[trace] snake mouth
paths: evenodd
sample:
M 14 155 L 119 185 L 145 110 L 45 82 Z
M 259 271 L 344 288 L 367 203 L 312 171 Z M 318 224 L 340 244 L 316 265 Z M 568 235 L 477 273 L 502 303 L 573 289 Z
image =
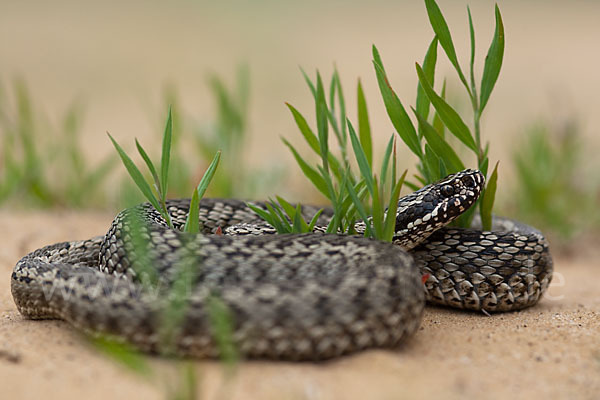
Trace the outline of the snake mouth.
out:
M 451 222 L 475 204 L 485 184 L 485 177 L 480 171 L 468 169 L 448 176 L 442 179 L 400 199 L 398 203 L 396 222 L 397 237 L 407 237 L 400 244 L 407 248 L 412 248 L 422 241 L 431 233 Z

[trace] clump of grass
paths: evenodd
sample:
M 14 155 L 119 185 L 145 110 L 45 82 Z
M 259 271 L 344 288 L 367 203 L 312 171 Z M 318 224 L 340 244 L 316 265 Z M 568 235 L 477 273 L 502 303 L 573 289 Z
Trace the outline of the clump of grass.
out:
M 480 129 L 480 120 L 500 72 L 504 50 L 504 30 L 501 15 L 496 5 L 496 30 L 485 61 L 480 87 L 476 85 L 474 72 L 475 50 L 475 33 L 469 8 L 468 10 L 471 44 L 470 77 L 468 82 L 462 71 L 447 24 L 435 0 L 425 0 L 426 9 L 435 35 L 428 49 L 422 66 L 416 63 L 418 82 L 416 107 L 411 109 L 418 122 L 418 130 L 390 85 L 378 49 L 373 45 L 373 62 L 382 98 L 391 121 L 398 135 L 419 160 L 417 167 L 419 174 L 413 175 L 417 182 L 406 182 L 415 191 L 421 185 L 432 183 L 447 175 L 465 169 L 465 164 L 445 137 L 446 130 L 450 132 L 475 155 L 478 168 L 487 176 L 489 163 L 489 143 L 483 144 Z M 395 225 L 395 213 L 387 213 L 386 209 L 395 210 L 406 172 L 399 180 L 396 176 L 396 157 L 394 137 L 390 138 L 383 160 L 379 178 L 373 171 L 372 139 L 365 97 L 359 80 L 357 90 L 358 134 L 346 114 L 344 95 L 337 71 L 335 71 L 329 86 L 328 99 L 319 73 L 315 83 L 304 73 L 305 78 L 315 101 L 317 134 L 312 129 L 302 114 L 288 103 L 288 106 L 302 135 L 309 146 L 320 158 L 320 165 L 311 166 L 287 140 L 282 139 L 292 153 L 303 173 L 322 194 L 327 197 L 333 206 L 334 213 L 326 232 L 353 233 L 355 221 L 360 217 L 366 224 L 365 236 L 391 241 Z M 464 86 L 471 102 L 473 113 L 473 132 L 467 125 L 457 111 L 445 101 L 445 81 L 440 95 L 433 89 L 438 44 L 442 47 Z M 490 229 L 497 179 L 497 163 L 479 201 L 479 209 L 484 229 Z M 328 144 L 330 127 L 333 131 L 339 150 L 339 156 L 332 154 Z M 268 220 L 274 225 L 285 224 L 286 216 L 272 211 Z M 359 174 L 354 174 L 349 160 L 348 137 L 351 143 L 353 155 L 359 168 Z M 474 207 L 456 222 L 459 226 L 470 226 Z M 389 162 L 392 152 L 394 156 L 389 170 Z M 435 111 L 430 119 L 431 105 Z M 391 169 L 391 180 L 387 177 Z
M 120 181 L 119 197 L 107 196 L 107 181 L 118 162 L 113 153 L 93 166 L 88 160 L 80 143 L 81 129 L 84 112 L 80 102 L 75 102 L 66 111 L 58 124 L 51 123 L 43 114 L 22 81 L 15 81 L 14 88 L 10 91 L 0 87 L 0 204 L 10 202 L 32 207 L 70 207 L 83 208 L 106 207 L 110 205 L 129 206 L 139 203 L 144 199 L 133 182 L 127 178 Z M 236 90 L 229 90 L 223 79 L 214 74 L 210 80 L 211 92 L 216 104 L 216 114 L 209 128 L 200 129 L 186 122 L 190 117 L 175 119 L 172 124 L 173 136 L 171 151 L 171 175 L 168 191 L 168 197 L 185 197 L 191 186 L 201 174 L 202 168 L 191 168 L 187 149 L 209 161 L 219 149 L 223 149 L 224 157 L 221 161 L 221 172 L 215 175 L 210 190 L 211 195 L 219 197 L 250 197 L 270 186 L 282 177 L 281 169 L 257 170 L 239 166 L 243 162 L 242 151 L 248 138 L 249 86 L 248 68 L 240 68 Z M 174 104 L 173 117 L 184 116 L 177 108 L 177 95 L 172 91 L 164 96 Z
M 583 154 L 584 149 L 577 128 L 574 124 L 567 124 L 560 130 L 551 128 L 546 124 L 539 124 L 529 129 L 521 142 L 513 148 L 513 159 L 516 170 L 516 174 L 508 206 L 518 219 L 542 229 L 552 232 L 561 243 L 568 243 L 584 232 L 600 226 L 600 218 L 595 210 L 600 182 L 595 182 L 585 172 L 582 161 L 586 159 Z
M 247 149 L 250 131 L 250 123 L 249 119 L 251 86 L 250 81 L 250 69 L 245 65 L 238 67 L 236 79 L 234 85 L 227 85 L 225 81 L 217 75 L 210 76 L 209 85 L 216 110 L 216 114 L 210 124 L 196 122 L 192 132 L 198 152 L 206 159 L 212 155 L 218 149 L 222 150 L 223 156 L 219 172 L 211 183 L 210 194 L 215 197 L 236 198 L 253 198 L 258 195 L 263 195 L 267 189 L 277 185 L 282 180 L 283 172 L 281 168 L 251 168 L 245 164 L 245 154 L 243 150 Z
M 172 114 L 170 108 L 168 115 L 163 137 L 162 152 L 160 168 L 160 174 L 158 174 L 156 169 L 146 152 L 136 139 L 136 147 L 140 155 L 148 168 L 153 180 L 153 189 L 135 164 L 118 143 L 114 139 L 110 134 L 108 134 L 123 163 L 135 184 L 147 199 L 166 221 L 169 227 L 174 228 L 166 205 L 166 200 L 168 189 L 168 179 L 172 134 Z M 208 186 L 214 175 L 219 163 L 221 152 L 217 151 L 209 167 L 202 178 L 196 189 L 192 194 L 190 206 L 190 211 L 186 220 L 185 227 L 185 232 L 196 233 L 199 231 L 198 222 L 198 211 L 199 201 L 204 194 Z
M 25 84 L 21 81 L 16 81 L 14 87 L 14 100 L 10 101 L 6 92 L 0 89 L 0 123 L 2 151 L 0 155 L 0 203 L 17 200 L 20 205 L 48 207 L 56 206 L 83 207 L 102 206 L 106 200 L 102 191 L 103 185 L 116 163 L 116 159 L 111 156 L 92 168 L 83 157 L 82 149 L 78 141 L 82 116 L 83 112 L 79 106 L 73 105 L 66 112 L 59 127 L 55 128 L 42 114 L 33 102 Z
M 253 211 L 276 229 L 277 233 L 281 234 L 286 233 L 308 233 L 313 231 L 318 220 L 323 210 L 322 208 L 315 214 L 308 224 L 304 219 L 301 204 L 293 205 L 281 197 L 276 196 L 277 201 L 271 200 L 266 203 L 266 210 L 251 203 L 247 204 Z
M 283 172 L 281 168 L 261 169 L 251 168 L 245 164 L 244 150 L 249 138 L 250 76 L 248 67 L 240 66 L 238 71 L 236 80 L 232 89 L 223 78 L 215 74 L 209 77 L 209 88 L 215 107 L 215 113 L 208 123 L 199 123 L 195 117 L 184 113 L 179 104 L 177 92 L 172 88 L 166 91 L 164 96 L 167 104 L 172 104 L 173 118 L 173 138 L 171 150 L 171 173 L 168 195 L 173 198 L 186 196 L 190 187 L 201 173 L 201 167 L 193 168 L 189 162 L 190 153 L 197 159 L 210 160 L 218 150 L 222 152 L 219 170 L 215 175 L 208 191 L 209 196 L 229 198 L 252 198 L 266 192 L 266 188 L 275 186 L 282 178 Z M 119 204 L 123 206 L 131 206 L 144 200 L 130 179 L 125 179 L 121 185 Z
M 427 51 L 422 65 L 416 64 L 418 80 L 416 107 L 411 109 L 419 124 L 416 129 L 400 100 L 391 87 L 377 48 L 373 46 L 373 62 L 380 90 L 389 117 L 398 134 L 407 146 L 418 158 L 419 162 L 417 166 L 419 173 L 413 177 L 422 185 L 433 183 L 448 174 L 464 169 L 467 164 L 458 156 L 457 152 L 445 138 L 446 130 L 452 134 L 475 155 L 477 168 L 488 178 L 487 185 L 478 202 L 482 222 L 484 229 L 491 229 L 491 214 L 494 202 L 497 179 L 497 162 L 490 176 L 488 176 L 489 159 L 489 143 L 484 144 L 481 137 L 480 121 L 501 70 L 504 51 L 504 29 L 499 7 L 495 7 L 496 29 L 484 63 L 484 71 L 478 88 L 474 72 L 475 56 L 475 33 L 470 11 L 467 7 L 470 34 L 471 52 L 468 81 L 458 60 L 454 44 L 447 24 L 435 0 L 424 0 L 428 16 L 435 35 Z M 439 95 L 434 89 L 438 45 L 442 47 L 465 89 L 472 106 L 473 118 L 471 129 L 456 110 L 449 105 L 445 99 L 445 80 Z M 456 221 L 457 225 L 466 227 L 470 225 L 475 207 L 473 207 Z M 409 186 L 415 189 L 420 185 L 410 181 Z M 435 111 L 430 118 L 431 105 Z
M 198 382 L 196 369 L 193 363 L 188 361 L 182 361 L 177 363 L 174 367 L 174 376 L 165 377 L 164 371 L 159 371 L 153 367 L 149 361 L 147 356 L 139 352 L 131 346 L 106 337 L 99 337 L 92 340 L 93 347 L 115 362 L 134 373 L 145 381 L 149 386 L 158 386 L 158 389 L 164 391 L 164 398 L 168 400 L 193 400 L 198 399 Z
M 382 163 L 379 177 L 373 168 L 372 139 L 366 104 L 360 80 L 357 85 L 358 101 L 358 134 L 346 114 L 345 100 L 338 72 L 334 71 L 329 86 L 328 101 L 321 76 L 318 72 L 315 83 L 304 73 L 305 79 L 313 95 L 316 107 L 316 119 L 317 133 L 315 134 L 303 115 L 293 105 L 287 104 L 303 137 L 311 149 L 319 156 L 320 164 L 314 167 L 285 139 L 281 139 L 290 150 L 304 174 L 322 194 L 330 200 L 334 213 L 327 227 L 327 233 L 355 233 L 355 223 L 359 218 L 366 222 L 365 235 L 386 241 L 392 241 L 395 224 L 395 213 L 386 213 L 387 208 L 395 210 L 405 174 L 398 180 L 396 174 L 396 157 L 394 137 L 390 138 Z M 329 150 L 329 128 L 333 132 L 340 154 L 336 155 Z M 359 173 L 354 172 L 350 159 L 349 141 Z
M 242 151 L 246 143 L 248 133 L 249 97 L 250 87 L 249 68 L 245 67 L 239 67 L 235 86 L 233 90 L 228 89 L 224 81 L 216 75 L 211 76 L 209 80 L 209 86 L 216 105 L 216 117 L 211 126 L 197 129 L 194 136 L 198 151 L 205 157 L 213 153 L 217 149 L 222 149 L 225 155 L 220 174 L 216 178 L 213 184 L 213 190 L 221 196 L 228 197 L 239 196 L 247 173 L 244 168 L 239 168 L 239 161 L 243 158 Z
M 160 169 L 156 168 L 146 152 L 136 139 L 136 147 L 139 154 L 144 161 L 152 178 L 152 185 L 146 181 L 140 170 L 113 137 L 109 136 L 122 161 L 134 183 L 173 230 L 173 224 L 166 205 L 173 127 L 170 108 L 163 136 Z M 189 288 L 200 268 L 195 257 L 184 257 L 179 265 L 166 297 L 168 301 L 165 309 L 161 316 L 161 332 L 162 352 L 166 354 L 176 354 L 175 338 L 177 337 L 188 307 Z M 210 323 L 213 328 L 215 339 L 223 359 L 231 367 L 238 358 L 232 335 L 233 323 L 229 310 L 216 294 L 209 296 L 207 306 Z M 135 272 L 140 277 L 146 277 L 141 283 L 153 285 L 159 284 L 160 279 L 152 266 L 153 262 L 149 248 L 148 238 L 145 234 L 144 222 L 133 216 L 129 220 L 134 248 L 130 256 L 136 259 L 131 265 L 144 268 Z M 217 151 L 211 163 L 191 196 L 189 212 L 184 227 L 184 232 L 192 234 L 199 232 L 199 204 L 219 164 L 221 152 Z M 152 382 L 154 374 L 149 366 L 134 350 L 104 341 L 99 344 L 101 349 L 122 364 Z M 190 363 L 183 363 L 180 375 L 180 385 L 169 389 L 168 399 L 196 399 L 196 382 L 194 366 Z

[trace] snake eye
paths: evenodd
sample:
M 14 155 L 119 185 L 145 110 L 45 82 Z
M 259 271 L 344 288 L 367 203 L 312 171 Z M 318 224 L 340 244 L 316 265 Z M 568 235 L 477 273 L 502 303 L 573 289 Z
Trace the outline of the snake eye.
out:
M 467 187 L 471 187 L 470 188 L 475 186 L 475 182 L 473 178 L 470 176 L 465 176 L 461 178 L 461 182 Z
M 452 186 L 448 185 L 444 185 L 441 189 L 441 193 L 446 197 L 450 197 L 450 196 L 454 195 L 454 190 Z

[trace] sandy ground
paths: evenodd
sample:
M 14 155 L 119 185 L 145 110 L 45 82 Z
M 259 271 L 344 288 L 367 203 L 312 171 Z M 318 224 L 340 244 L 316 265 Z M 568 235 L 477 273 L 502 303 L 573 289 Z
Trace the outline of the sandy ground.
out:
M 597 281 L 589 278 L 599 272 L 597 258 L 587 256 L 577 259 L 556 258 L 556 276 L 547 296 L 536 307 L 520 312 L 491 316 L 427 307 L 420 332 L 396 351 L 369 351 L 328 363 L 312 364 L 245 362 L 239 366 L 234 376 L 224 383 L 224 370 L 217 362 L 196 362 L 202 398 L 261 399 L 359 399 L 476 398 L 569 398 L 596 399 L 600 397 L 600 294 Z M 74 213 L 11 212 L 0 209 L 2 251 L 0 255 L 0 398 L 91 399 L 122 398 L 164 398 L 164 390 L 142 380 L 111 361 L 91 347 L 85 338 L 61 321 L 31 321 L 23 319 L 15 308 L 9 289 L 10 273 L 16 261 L 28 251 L 53 242 L 90 237 L 104 232 L 112 217 L 106 214 Z M 160 373 L 157 382 L 168 380 L 173 373 L 173 362 L 154 358 L 152 362 Z

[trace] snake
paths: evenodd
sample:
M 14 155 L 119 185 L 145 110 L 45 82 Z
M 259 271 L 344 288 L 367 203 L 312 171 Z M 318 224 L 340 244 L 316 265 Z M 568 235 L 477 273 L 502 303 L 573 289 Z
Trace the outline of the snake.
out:
M 157 353 L 165 352 L 164 327 L 169 325 L 169 316 L 175 312 L 176 329 L 169 330 L 169 347 L 175 355 L 198 358 L 222 357 L 227 342 L 244 358 L 301 361 L 325 360 L 371 348 L 397 348 L 420 328 L 425 302 L 488 314 L 519 310 L 536 304 L 552 280 L 553 263 L 546 238 L 537 230 L 517 221 L 494 217 L 492 230 L 447 226 L 476 203 L 485 185 L 484 175 L 478 170 L 463 170 L 398 199 L 394 236 L 391 243 L 362 236 L 322 233 L 333 212 L 325 208 L 313 233 L 279 234 L 255 214 L 243 200 L 203 198 L 199 206 L 200 234 L 183 232 L 190 205 L 189 199 L 169 200 L 165 203 L 173 225 L 172 229 L 150 204 L 138 205 L 118 213 L 105 236 L 50 245 L 31 252 L 18 261 L 11 276 L 11 292 L 19 313 L 29 319 L 62 319 L 82 332 L 119 339 L 142 351 Z M 302 212 L 312 216 L 318 209 L 304 205 Z M 229 334 L 220 336 L 218 326 L 227 326 Z M 357 223 L 357 232 L 364 228 L 365 221 Z

